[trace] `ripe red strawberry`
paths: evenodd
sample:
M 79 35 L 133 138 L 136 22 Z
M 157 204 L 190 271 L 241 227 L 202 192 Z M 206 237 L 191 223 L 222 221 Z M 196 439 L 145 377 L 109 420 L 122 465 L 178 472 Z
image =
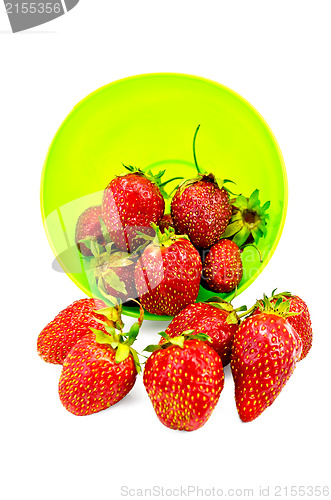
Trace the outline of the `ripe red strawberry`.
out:
M 136 239 L 137 231 L 142 231 L 148 234 L 154 234 L 149 225 L 152 223 L 158 224 L 162 217 L 164 212 L 165 203 L 161 192 L 153 177 L 139 169 L 130 166 L 126 168 L 130 173 L 116 177 L 109 183 L 104 192 L 102 203 L 102 216 L 111 238 L 115 243 L 119 250 L 131 252 L 141 244 L 140 239 Z
M 90 239 L 94 240 L 100 245 L 105 245 L 104 237 L 103 236 L 100 223 L 101 211 L 101 206 L 91 206 L 81 213 L 77 221 L 75 232 L 75 241 L 81 253 L 86 256 L 92 256 L 92 251 L 80 240 Z
M 202 285 L 209 289 L 219 293 L 228 293 L 235 289 L 239 284 L 243 276 L 243 268 L 240 250 L 234 242 L 226 239 L 223 239 L 211 247 L 205 258 L 203 265 L 202 280 Z
M 287 319 L 292 313 L 288 313 L 289 303 L 285 302 L 272 306 L 267 298 L 263 302 L 259 302 L 260 312 L 246 318 L 241 324 L 234 337 L 231 356 L 231 368 L 235 384 L 235 395 L 237 410 L 242 421 L 247 422 L 254 420 L 269 406 L 273 403 L 292 374 L 302 351 L 302 343 L 297 333 Z
M 204 340 L 209 338 L 203 334 L 197 335 L 189 335 L 185 331 L 182 335 L 171 339 L 167 337 L 167 344 L 146 347 L 146 351 L 154 351 L 146 362 L 143 379 L 144 385 L 152 403 L 157 416 L 164 425 L 173 429 L 191 431 L 196 430 L 204 425 L 210 416 L 218 401 L 224 385 L 224 374 L 221 359 L 215 351 Z
M 170 338 L 180 335 L 184 331 L 191 330 L 195 333 L 202 333 L 206 334 L 211 338 L 211 342 L 210 346 L 219 354 L 222 360 L 223 367 L 227 365 L 230 361 L 231 347 L 234 335 L 238 328 L 239 319 L 236 313 L 239 309 L 235 310 L 231 304 L 216 297 L 207 302 L 194 303 L 187 306 L 175 316 L 168 326 L 165 331 Z M 162 336 L 160 342 L 163 343 L 166 341 Z M 247 308 L 240 308 L 241 311 Z
M 41 332 L 38 337 L 37 344 L 37 351 L 44 361 L 55 364 L 62 364 L 65 358 L 74 345 L 85 335 L 90 332 L 90 327 L 99 328 L 99 324 L 98 320 L 104 320 L 105 303 L 100 300 L 89 298 L 78 300 L 60 312 Z M 115 318 L 113 319 L 115 323 L 121 324 L 119 309 Z M 100 310 L 98 314 L 94 314 L 94 310 Z
M 170 214 L 164 214 L 158 225 L 158 226 L 163 234 L 165 229 L 170 229 L 168 228 L 173 227 L 173 222 L 172 218 Z
M 163 235 L 155 225 L 156 235 L 146 247 L 136 265 L 135 274 L 136 289 L 142 305 L 148 312 L 159 315 L 175 315 L 187 305 L 195 301 L 198 296 L 202 264 L 199 253 L 185 236 L 176 236 L 173 229 L 166 230 Z
M 274 294 L 275 290 L 269 300 L 272 305 L 276 304 L 277 300 L 281 298 L 283 302 L 289 301 L 289 312 L 294 313 L 301 313 L 288 317 L 288 321 L 298 334 L 302 342 L 302 354 L 298 361 L 300 361 L 306 357 L 312 346 L 313 335 L 310 314 L 306 303 L 299 297 L 288 292 Z M 255 314 L 259 311 L 257 307 Z
M 177 234 L 187 234 L 194 245 L 198 248 L 208 248 L 219 240 L 225 230 L 231 215 L 231 208 L 227 191 L 217 183 L 212 174 L 194 179 L 183 184 L 179 187 L 174 196 L 171 205 L 171 213 L 175 230 Z
M 104 326 L 106 333 L 94 329 L 80 340 L 72 349 L 64 361 L 59 383 L 59 396 L 64 407 L 73 414 L 81 416 L 98 412 L 113 405 L 125 397 L 134 386 L 137 374 L 140 368 L 137 352 L 131 347 L 139 331 L 142 319 L 133 325 L 128 334 L 116 331 L 114 327 Z
M 211 173 L 203 172 L 197 164 L 195 152 L 195 141 L 199 126 L 195 133 L 193 143 L 193 151 L 196 168 L 198 173 L 198 177 L 188 180 L 181 184 L 175 193 L 171 203 L 171 214 L 175 230 L 177 234 L 187 234 L 194 246 L 198 248 L 208 248 L 219 240 L 226 228 L 231 218 L 232 210 L 228 192 L 223 186 L 228 180 L 222 181 L 218 179 Z

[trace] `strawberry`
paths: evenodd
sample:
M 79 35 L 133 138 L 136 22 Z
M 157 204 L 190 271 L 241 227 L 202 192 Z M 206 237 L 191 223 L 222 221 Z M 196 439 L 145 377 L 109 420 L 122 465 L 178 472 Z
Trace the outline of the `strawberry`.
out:
M 85 335 L 89 332 L 91 327 L 98 328 L 99 324 L 98 321 L 104 318 L 103 313 L 106 306 L 104 302 L 98 299 L 86 298 L 74 302 L 59 313 L 41 332 L 38 337 L 37 344 L 37 350 L 39 355 L 45 362 L 56 364 L 62 364 L 65 358 L 73 346 Z M 117 315 L 114 321 L 121 325 L 119 308 Z M 100 312 L 95 315 L 93 314 L 96 309 Z
M 151 173 L 145 173 L 141 170 L 131 166 L 125 167 L 130 173 L 115 177 L 108 185 L 104 191 L 102 203 L 102 216 L 111 238 L 115 243 L 119 250 L 124 251 L 132 251 L 142 243 L 136 237 L 138 231 L 143 231 L 148 234 L 153 234 L 150 225 L 152 223 L 158 224 L 162 217 L 164 212 L 165 203 L 162 194 Z
M 140 367 L 137 354 L 132 345 L 138 334 L 142 319 L 142 315 L 136 324 L 132 326 L 128 334 L 123 334 L 122 331 L 118 331 L 104 323 L 105 333 L 94 328 L 80 340 L 72 349 L 64 361 L 59 383 L 59 396 L 63 405 L 69 412 L 80 416 L 87 415 L 101 411 L 113 405 L 125 397 L 134 386 Z
M 310 315 L 307 304 L 299 297 L 288 292 L 274 294 L 275 290 L 274 290 L 269 300 L 273 306 L 280 297 L 284 302 L 289 300 L 289 312 L 294 313 L 299 313 L 288 318 L 288 321 L 298 334 L 302 342 L 302 354 L 298 361 L 300 361 L 306 357 L 311 348 L 312 344 L 313 335 Z M 256 307 L 255 315 L 260 310 Z
M 136 287 L 141 304 L 148 312 L 159 315 L 175 315 L 187 305 L 195 301 L 198 296 L 202 264 L 199 253 L 185 236 L 177 236 L 172 228 L 166 229 L 164 234 L 155 226 L 156 237 L 146 237 L 150 242 L 143 252 L 135 267 L 135 279 Z
M 166 343 L 158 346 L 149 346 L 145 349 L 152 353 L 146 362 L 143 377 L 143 383 L 150 398 L 157 416 L 163 424 L 171 429 L 193 431 L 203 426 L 209 418 L 217 403 L 224 385 L 224 376 L 221 358 L 207 343 L 208 338 L 205 334 L 193 335 L 188 331 L 175 338 L 169 338 L 164 332 L 160 335 L 165 335 Z
M 232 240 L 223 239 L 211 247 L 204 260 L 202 276 L 202 284 L 209 289 L 219 293 L 228 293 L 235 289 L 239 284 L 243 276 L 243 268 L 240 249 L 238 247 Z
M 165 330 L 166 334 L 171 338 L 186 330 L 192 330 L 196 333 L 203 333 L 208 335 L 211 339 L 211 347 L 218 353 L 222 360 L 223 367 L 227 365 L 230 361 L 231 346 L 234 335 L 238 328 L 239 319 L 236 312 L 240 310 L 245 310 L 246 307 L 235 310 L 231 304 L 217 297 L 213 297 L 207 302 L 194 303 L 187 306 L 176 315 Z M 165 343 L 165 338 L 161 337 L 160 343 Z
M 231 219 L 224 233 L 222 234 L 222 238 L 230 238 L 241 248 L 247 243 L 253 243 L 257 244 L 260 238 L 265 236 L 267 229 L 267 222 L 269 218 L 267 211 L 270 206 L 270 201 L 267 201 L 262 207 L 259 197 L 259 190 L 255 189 L 252 193 L 249 198 L 247 198 L 241 195 L 231 200 L 232 210 L 232 214 Z
M 283 302 L 280 298 L 273 307 L 266 297 L 263 301 L 258 301 L 259 312 L 244 319 L 234 336 L 231 357 L 231 368 L 235 384 L 235 396 L 238 413 L 243 422 L 248 422 L 255 419 L 269 406 L 273 403 L 291 376 L 302 351 L 302 344 L 299 336 L 287 319 L 296 313 L 289 313 L 289 302 Z
M 164 233 L 165 228 L 166 229 L 170 229 L 168 228 L 173 227 L 173 221 L 171 215 L 172 214 L 164 214 L 159 223 L 158 226 L 159 227 L 161 232 Z
M 81 213 L 77 221 L 75 231 L 75 242 L 83 256 L 92 256 L 91 250 L 80 240 L 90 239 L 94 240 L 100 245 L 104 245 L 105 243 L 101 228 L 100 222 L 101 212 L 101 206 L 91 206 Z
M 171 203 L 171 214 L 175 230 L 177 234 L 187 234 L 193 245 L 199 248 L 207 248 L 216 243 L 224 232 L 230 219 L 232 211 L 228 191 L 224 188 L 224 184 L 232 181 L 226 180 L 222 181 L 218 179 L 211 173 L 203 172 L 197 164 L 195 152 L 195 144 L 196 136 L 200 126 L 198 126 L 195 133 L 193 143 L 193 152 L 195 164 L 198 173 L 197 177 L 183 182 L 176 191 Z

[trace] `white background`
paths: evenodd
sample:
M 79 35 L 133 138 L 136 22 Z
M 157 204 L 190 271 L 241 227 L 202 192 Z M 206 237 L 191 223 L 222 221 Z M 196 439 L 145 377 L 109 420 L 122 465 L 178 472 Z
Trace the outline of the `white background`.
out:
M 1 486 L 3 499 L 121 499 L 121 485 L 133 488 L 196 486 L 203 488 L 226 488 L 253 488 L 257 499 L 260 486 L 270 486 L 270 498 L 274 498 L 275 486 L 330 486 L 330 324 L 328 318 L 330 188 L 330 41 L 331 10 L 329 1 L 144 1 L 81 0 L 78 6 L 65 16 L 28 32 L 12 35 L 3 9 L 0 15 L 1 73 L 0 86 L 1 166 L 1 278 L 3 297 L 1 301 L 1 453 L 4 459 Z M 102 85 L 125 76 L 158 71 L 189 73 L 216 80 L 241 94 L 257 108 L 272 128 L 284 155 L 289 181 L 289 204 L 286 225 L 276 252 L 261 276 L 234 303 L 249 305 L 264 292 L 269 293 L 274 288 L 290 290 L 304 298 L 310 307 L 314 330 L 314 345 L 308 357 L 298 365 L 293 376 L 272 407 L 251 424 L 241 424 L 236 412 L 230 371 L 226 369 L 226 384 L 217 407 L 205 427 L 192 433 L 170 431 L 159 423 L 143 387 L 141 376 L 127 398 L 109 410 L 87 417 L 76 417 L 67 412 L 58 401 L 57 386 L 61 368 L 44 364 L 36 355 L 36 339 L 42 328 L 60 310 L 83 295 L 65 275 L 51 269 L 53 256 L 42 227 L 39 203 L 40 174 L 48 146 L 60 123 L 80 99 Z M 167 324 L 145 323 L 138 348 L 155 341 L 155 331 Z

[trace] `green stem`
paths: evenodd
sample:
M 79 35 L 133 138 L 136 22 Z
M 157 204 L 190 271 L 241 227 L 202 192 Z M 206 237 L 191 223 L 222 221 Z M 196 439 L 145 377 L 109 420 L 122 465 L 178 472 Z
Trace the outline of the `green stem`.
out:
M 185 178 L 183 177 L 174 177 L 176 178 L 172 178 L 160 184 L 159 183 L 159 187 L 163 187 L 174 180 L 181 180 Z
M 253 244 L 249 243 L 249 244 L 244 245 L 242 249 L 243 252 L 247 247 L 251 246 L 252 247 L 258 252 L 259 256 L 260 263 L 264 262 L 263 261 L 262 255 L 260 250 L 259 250 L 255 244 Z
M 242 313 L 244 314 L 238 314 L 238 317 L 241 318 L 247 316 L 248 316 L 257 308 L 256 303 L 252 306 L 252 307 L 244 312 Z
M 247 315 L 247 306 L 243 305 L 245 306 L 241 306 L 235 309 L 234 308 L 234 312 L 238 313 L 239 312 L 245 311 Z
M 203 173 L 199 166 L 197 162 L 196 153 L 196 146 L 195 148 L 197 134 L 199 130 L 200 126 L 200 123 L 196 128 L 193 140 L 193 153 L 194 161 L 197 171 L 198 174 L 202 174 Z

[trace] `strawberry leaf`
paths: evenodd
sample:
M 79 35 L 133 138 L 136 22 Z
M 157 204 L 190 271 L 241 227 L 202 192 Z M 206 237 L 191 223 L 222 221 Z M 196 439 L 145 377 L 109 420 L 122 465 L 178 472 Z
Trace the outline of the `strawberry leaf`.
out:
M 265 223 L 263 221 L 259 226 L 259 230 L 260 230 L 262 234 L 261 236 L 265 236 L 266 232 L 267 232 L 267 228 Z
M 247 311 L 247 307 L 248 306 L 245 305 L 241 306 L 235 309 L 236 313 L 237 312 Z
M 105 329 L 108 335 L 113 336 L 116 334 L 115 328 L 107 325 L 106 327 L 105 325 Z
M 104 316 L 109 320 L 114 322 L 120 319 L 122 310 L 121 307 L 104 307 L 106 308 L 101 308 L 97 310 L 93 310 L 93 313 Z
M 164 339 L 169 340 L 170 340 L 170 338 L 168 334 L 164 331 L 160 332 L 159 331 L 159 335 L 163 337 Z
M 130 352 L 133 357 L 137 372 L 138 373 L 142 372 L 141 371 L 141 367 L 137 351 L 131 347 L 130 348 Z
M 150 352 L 154 352 L 163 348 L 163 345 L 161 344 L 153 344 L 146 346 L 143 350 L 143 351 Z
M 106 244 L 112 244 L 110 236 L 107 228 L 105 223 L 101 217 L 99 217 L 99 219 L 102 235 Z
M 206 334 L 202 333 L 199 333 L 195 334 L 190 334 L 187 338 L 187 340 L 196 340 L 212 342 L 212 340 L 210 336 Z
M 232 222 L 227 226 L 224 232 L 221 237 L 222 239 L 227 238 L 229 238 L 240 231 L 240 230 L 243 226 L 241 215 L 239 219 Z
M 91 249 L 91 243 L 92 239 L 90 236 L 89 238 L 85 238 L 78 241 L 77 243 L 80 244 L 84 244 L 90 251 Z
M 238 322 L 238 317 L 235 311 L 233 311 L 227 316 L 226 321 L 229 324 L 237 324 Z
M 111 255 L 108 263 L 109 267 L 113 268 L 130 266 L 134 264 L 134 262 L 129 258 L 130 256 L 131 255 L 125 252 L 116 252 Z
M 119 343 L 116 350 L 115 361 L 116 363 L 120 363 L 126 359 L 130 354 L 130 349 L 128 345 Z
M 257 189 L 255 189 L 250 196 L 248 202 L 248 208 L 253 208 L 260 204 L 259 197 L 259 190 Z
M 182 348 L 184 347 L 185 336 L 178 336 L 177 337 L 171 338 L 170 341 L 171 344 L 176 345 Z
M 279 298 L 278 298 L 275 304 L 275 309 L 279 307 L 279 306 L 282 302 L 283 301 L 281 297 Z
M 124 284 L 119 278 L 118 276 L 113 269 L 110 268 L 104 273 L 102 278 L 110 287 L 116 291 L 125 294 L 128 293 Z
M 267 210 L 268 208 L 269 210 L 270 205 L 270 201 L 268 201 L 262 206 L 261 210 L 262 212 Z
M 131 327 L 129 331 L 127 341 L 126 339 L 126 344 L 130 346 L 134 343 L 137 337 L 140 330 L 140 326 L 142 326 L 137 322 L 136 321 Z
M 239 209 L 243 210 L 247 209 L 248 203 L 248 202 L 247 198 L 241 195 L 237 196 L 233 203 L 234 207 L 235 207 Z
M 278 312 L 283 313 L 288 312 L 290 306 L 290 302 L 289 300 L 283 301 L 281 299 L 281 303 L 280 303 L 277 308 Z
M 114 340 L 115 339 L 111 336 L 104 333 L 103 331 L 94 329 L 91 328 L 91 329 L 95 335 L 95 339 L 97 343 L 102 344 L 108 344 L 110 345 Z
M 248 228 L 244 226 L 240 230 L 233 238 L 233 242 L 236 243 L 239 248 L 244 244 L 250 234 L 250 232 Z
M 90 251 L 92 252 L 93 256 L 97 258 L 102 252 L 103 254 L 103 247 L 96 242 L 95 240 L 91 239 Z

